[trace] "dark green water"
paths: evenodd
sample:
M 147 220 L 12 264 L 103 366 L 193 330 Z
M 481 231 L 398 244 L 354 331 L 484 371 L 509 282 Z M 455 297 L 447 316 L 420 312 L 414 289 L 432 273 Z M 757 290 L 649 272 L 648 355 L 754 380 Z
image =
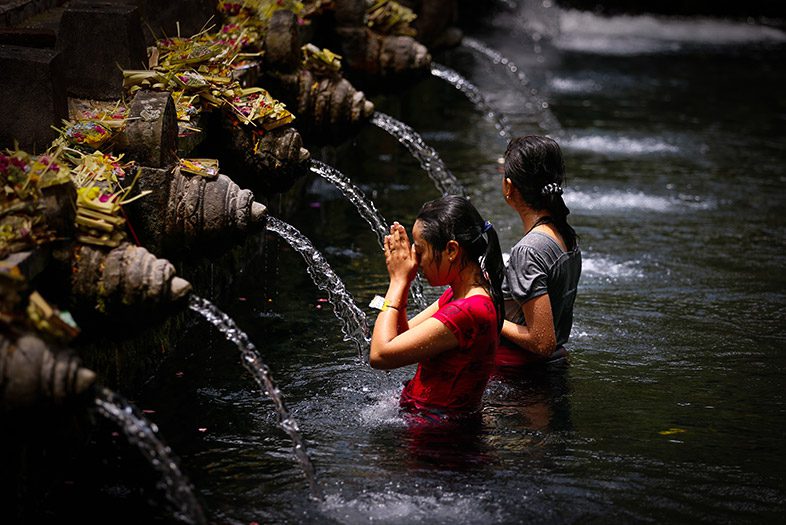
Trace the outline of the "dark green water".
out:
M 537 48 L 514 15 L 500 12 L 471 35 L 521 65 L 564 129 L 539 131 L 536 116 L 520 110 L 524 89 L 506 70 L 463 48 L 434 58 L 467 76 L 508 119 L 515 133 L 549 132 L 563 145 L 568 171 L 566 197 L 585 257 L 568 366 L 539 370 L 517 380 L 491 382 L 480 427 L 428 433 L 407 428 L 395 410 L 401 381 L 412 376 L 415 367 L 384 373 L 371 370 L 342 338 L 335 316 L 307 275 L 301 258 L 273 236 L 266 257 L 251 261 L 232 290 L 223 290 L 219 307 L 230 314 L 260 350 L 305 438 L 325 500 L 310 501 L 307 485 L 271 407 L 241 367 L 236 349 L 208 326 L 195 322 L 178 350 L 187 359 L 167 364 L 138 405 L 149 409 L 215 523 L 547 523 L 624 522 L 782 523 L 786 517 L 786 455 L 782 449 L 786 424 L 786 313 L 786 169 L 786 35 L 757 26 L 700 20 L 661 22 L 645 17 L 608 20 L 547 9 L 543 21 L 561 19 L 562 33 Z M 493 125 L 455 89 L 437 79 L 427 79 L 394 96 L 373 96 L 377 108 L 412 126 L 436 150 L 510 248 L 522 232 L 516 217 L 503 203 L 495 162 L 505 148 Z M 342 195 L 325 182 L 314 180 L 305 206 L 289 219 L 326 257 L 364 312 L 372 296 L 385 290 L 387 276 L 376 236 Z M 438 196 L 431 181 L 397 141 L 371 125 L 343 147 L 313 153 L 346 174 L 371 198 L 385 218 L 410 225 L 422 202 Z

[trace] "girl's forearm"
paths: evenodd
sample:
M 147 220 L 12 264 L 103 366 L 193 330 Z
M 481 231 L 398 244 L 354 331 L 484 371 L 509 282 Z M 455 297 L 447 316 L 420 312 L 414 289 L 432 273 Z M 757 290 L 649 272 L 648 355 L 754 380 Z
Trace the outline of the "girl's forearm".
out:
M 505 320 L 502 328 L 501 335 L 518 346 L 523 349 L 540 355 L 549 356 L 555 349 L 555 343 L 552 337 L 545 336 L 540 338 L 535 337 L 531 330 L 527 326 L 521 325 Z
M 408 321 L 406 313 L 406 309 L 410 284 L 409 282 L 396 280 L 397 281 L 391 281 L 385 296 L 388 301 L 395 309 L 397 313 L 397 329 L 394 337 L 408 329 Z

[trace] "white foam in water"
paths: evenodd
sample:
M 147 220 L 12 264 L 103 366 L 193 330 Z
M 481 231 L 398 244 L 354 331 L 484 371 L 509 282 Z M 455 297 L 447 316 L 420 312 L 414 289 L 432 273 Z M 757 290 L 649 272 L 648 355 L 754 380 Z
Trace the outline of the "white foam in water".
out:
M 359 416 L 361 421 L 366 425 L 372 427 L 377 427 L 381 425 L 389 425 L 404 426 L 404 421 L 400 414 L 399 405 L 400 387 L 381 390 L 381 391 L 373 393 L 375 398 L 374 402 L 363 407 L 360 411 Z
M 601 90 L 601 86 L 593 80 L 581 80 L 566 78 L 555 77 L 549 82 L 553 91 L 564 93 L 586 93 L 597 92 Z
M 443 492 L 438 496 L 432 495 L 406 494 L 393 490 L 382 492 L 365 492 L 355 499 L 345 500 L 339 495 L 327 495 L 321 505 L 324 513 L 342 523 L 494 523 L 500 518 L 493 513 L 486 511 L 479 504 L 477 495 L 470 496 L 461 494 Z
M 736 22 L 707 18 L 693 18 L 689 19 L 648 16 L 647 15 L 602 17 L 588 12 L 573 10 L 561 11 L 560 22 L 560 36 L 556 42 L 558 48 L 574 51 L 621 55 L 630 55 L 678 51 L 686 44 L 697 45 L 736 45 L 763 42 L 786 42 L 786 33 L 778 29 L 761 25 Z
M 642 192 L 626 192 L 614 191 L 603 193 L 589 193 L 581 191 L 569 191 L 564 195 L 567 206 L 572 209 L 595 210 L 616 210 L 637 209 L 661 212 L 673 209 L 676 203 L 672 200 L 664 197 L 649 195 Z
M 675 153 L 679 151 L 678 147 L 658 139 L 649 137 L 639 138 L 634 138 L 622 136 L 599 135 L 579 136 L 573 135 L 562 140 L 560 145 L 564 148 L 596 152 L 605 154 L 640 155 L 659 153 Z
M 676 197 L 667 197 L 651 195 L 641 192 L 608 191 L 604 192 L 597 191 L 589 192 L 578 190 L 572 190 L 565 193 L 564 198 L 567 205 L 571 209 L 590 211 L 637 210 L 660 212 L 684 210 L 688 209 L 695 210 L 703 210 L 715 208 L 716 202 L 712 199 L 704 199 L 700 197 L 680 195 Z
M 597 276 L 614 279 L 639 278 L 643 277 L 644 273 L 638 265 L 638 261 L 632 261 L 616 262 L 610 259 L 602 257 L 587 257 L 585 254 L 582 258 L 582 276 Z

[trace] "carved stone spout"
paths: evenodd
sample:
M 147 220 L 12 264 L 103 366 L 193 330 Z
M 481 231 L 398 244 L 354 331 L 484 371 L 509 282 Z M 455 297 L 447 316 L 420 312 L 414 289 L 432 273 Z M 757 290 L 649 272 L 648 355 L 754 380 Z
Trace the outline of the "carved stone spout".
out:
M 364 93 L 355 89 L 350 82 L 339 76 L 319 79 L 311 70 L 302 69 L 295 74 L 279 76 L 278 80 L 281 84 L 281 91 L 294 99 L 288 102 L 296 107 L 297 118 L 302 119 L 301 131 L 322 140 L 329 139 L 340 140 L 356 130 L 370 118 L 374 111 L 374 104 L 366 98 Z
M 254 200 L 254 195 L 250 190 L 242 189 L 228 177 L 220 174 L 212 180 L 197 176 L 188 177 L 175 170 L 172 178 L 170 199 L 167 214 L 168 235 L 192 241 L 202 237 L 214 237 L 230 230 L 245 231 L 249 226 L 262 222 L 266 212 L 265 207 Z
M 229 165 L 234 178 L 254 191 L 268 194 L 284 192 L 291 188 L 295 181 L 306 174 L 308 162 L 311 156 L 309 151 L 303 147 L 303 139 L 299 132 L 291 127 L 282 127 L 260 133 L 246 126 L 235 125 L 227 118 L 222 119 L 220 136 L 227 151 L 231 153 L 225 164 Z
M 99 308 L 103 306 L 107 309 L 122 305 L 140 307 L 172 303 L 186 296 L 192 290 L 189 282 L 176 276 L 174 266 L 167 260 L 158 258 L 142 247 L 125 243 L 109 251 L 82 245 L 74 250 L 71 281 L 73 295 L 78 299 L 95 302 Z
M 15 340 L 0 334 L 0 412 L 61 404 L 89 390 L 95 382 L 96 374 L 92 371 L 81 366 L 81 361 L 73 353 L 63 350 L 50 348 L 44 341 L 32 334 L 25 334 Z
M 189 176 L 176 169 L 162 169 L 143 167 L 137 182 L 138 191 L 153 190 L 150 194 L 128 205 L 129 220 L 142 243 L 156 253 L 164 253 L 180 251 L 203 241 L 213 241 L 228 234 L 245 231 L 252 227 L 263 223 L 267 211 L 263 205 L 255 201 L 252 192 L 241 188 L 228 177 L 220 174 L 213 179 L 195 175 Z
M 266 74 L 265 85 L 271 87 L 279 98 L 297 115 L 296 123 L 299 130 L 310 137 L 324 140 L 325 135 L 337 140 L 353 131 L 373 114 L 374 106 L 365 96 L 363 92 L 355 89 L 350 82 L 341 77 L 339 68 L 317 74 L 303 65 L 298 26 L 295 15 L 291 11 L 281 10 L 275 13 L 271 19 L 265 39 L 265 60 Z
M 431 57 L 426 47 L 411 36 L 383 35 L 367 29 L 364 22 L 366 5 L 363 0 L 336 0 L 334 14 L 336 25 L 335 31 L 342 43 L 341 53 L 345 64 L 350 70 L 370 75 L 391 76 L 399 76 L 405 73 L 426 71 L 431 62 Z

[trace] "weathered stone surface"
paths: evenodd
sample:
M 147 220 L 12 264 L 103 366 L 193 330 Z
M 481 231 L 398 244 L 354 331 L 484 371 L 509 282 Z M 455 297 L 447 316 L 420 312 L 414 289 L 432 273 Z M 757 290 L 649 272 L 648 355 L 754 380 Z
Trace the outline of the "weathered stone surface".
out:
M 417 40 L 431 49 L 438 47 L 449 47 L 460 44 L 460 30 L 454 26 L 457 22 L 458 16 L 458 9 L 456 0 L 403 0 L 398 2 L 410 8 L 417 16 L 412 25 L 417 30 Z
M 409 71 L 426 69 L 430 64 L 431 58 L 426 47 L 413 38 L 406 36 L 384 36 L 369 32 L 368 62 L 378 65 L 379 69 L 375 72 L 382 75 L 391 74 L 399 74 Z
M 64 56 L 66 68 L 66 81 L 68 93 L 75 96 L 104 100 L 120 98 L 123 92 L 122 69 L 140 69 L 147 64 L 146 49 L 139 10 L 134 6 L 117 3 L 77 3 L 66 8 L 60 22 L 57 46 Z
M 266 211 L 263 205 L 255 202 L 252 191 L 242 189 L 224 174 L 211 179 L 195 175 L 187 175 L 175 169 L 159 169 L 142 167 L 137 182 L 138 191 L 153 190 L 151 194 L 139 199 L 127 206 L 127 213 L 141 243 L 156 253 L 177 253 L 200 242 L 210 242 L 234 232 L 243 232 L 257 225 L 262 225 Z
M 59 0 L 5 0 L 0 3 L 0 26 L 8 27 L 18 25 L 30 17 L 49 9 L 62 2 Z
M 15 140 L 22 149 L 32 152 L 42 152 L 48 148 L 56 133 L 51 126 L 60 126 L 68 116 L 67 96 L 65 90 L 63 59 L 60 53 L 52 50 L 0 45 L 0 127 L 0 147 L 13 147 Z
M 95 302 L 102 305 L 108 310 L 121 306 L 138 307 L 147 307 L 155 305 L 163 305 L 180 300 L 190 292 L 190 285 L 184 280 L 175 276 L 175 269 L 169 261 L 158 258 L 142 247 L 125 243 L 109 251 L 85 245 L 75 248 L 71 278 L 73 295 L 79 300 Z
M 133 202 L 125 207 L 130 225 L 134 230 L 140 242 L 155 253 L 161 253 L 166 240 L 166 212 L 170 198 L 171 184 L 171 169 L 164 169 L 141 166 L 135 186 L 135 191 L 142 192 L 150 190 L 149 194 Z
M 24 409 L 45 405 L 58 405 L 88 390 L 94 384 L 95 375 L 92 371 L 82 367 L 81 362 L 72 352 L 51 348 L 40 339 L 32 334 L 25 334 L 14 341 L 0 334 L 0 412 Z
M 301 46 L 296 17 L 290 10 L 280 10 L 275 12 L 270 21 L 264 43 L 265 53 L 264 57 L 265 68 L 269 70 L 290 71 L 298 67 L 301 60 Z
M 366 5 L 364 0 L 335 0 L 334 5 L 334 15 L 337 26 L 351 26 L 360 27 L 364 26 Z
M 348 69 L 370 75 L 381 76 L 396 76 L 416 71 L 425 71 L 431 63 L 431 57 L 426 47 L 412 37 L 406 36 L 381 35 L 365 28 L 339 27 L 335 30 L 341 39 L 344 64 Z
M 326 78 L 318 78 L 310 70 L 302 69 L 295 74 L 281 75 L 275 78 L 277 84 L 286 104 L 296 108 L 300 130 L 307 134 L 310 139 L 320 143 L 340 142 L 357 131 L 358 127 L 366 122 L 374 112 L 374 104 L 367 100 L 363 92 L 356 90 L 352 84 L 342 77 Z
M 56 43 L 56 34 L 53 30 L 46 28 L 20 28 L 0 27 L 0 45 L 14 45 L 26 47 L 43 48 L 54 48 Z
M 47 187 L 42 189 L 39 204 L 41 207 L 41 212 L 47 224 L 57 233 L 59 238 L 72 238 L 75 230 L 76 204 L 76 188 L 72 182 L 69 182 Z
M 228 118 L 222 118 L 219 133 L 223 146 L 229 154 L 224 164 L 228 166 L 233 179 L 246 186 L 256 193 L 266 194 L 281 193 L 291 188 L 296 180 L 305 175 L 310 153 L 303 146 L 303 139 L 299 132 L 291 127 L 282 127 L 265 132 L 259 139 L 258 146 L 254 145 L 254 132 L 247 127 L 234 125 Z
M 182 0 L 172 1 L 150 0 L 109 0 L 113 3 L 127 4 L 137 6 L 142 17 L 145 21 L 144 31 L 147 44 L 151 45 L 158 39 L 176 36 L 190 36 L 200 32 L 212 23 L 219 25 L 215 6 L 217 2 L 213 0 Z
M 176 111 L 173 100 L 168 92 L 164 92 L 149 90 L 140 90 L 136 94 L 129 108 L 129 119 L 124 132 L 128 155 L 142 165 L 159 168 L 165 167 L 177 161 L 178 141 L 178 129 Z
M 214 180 L 198 176 L 188 176 L 176 171 L 172 177 L 171 197 L 167 210 L 167 236 L 171 244 L 188 245 L 200 240 L 213 240 L 224 234 L 246 230 L 264 220 L 264 209 L 260 215 L 259 207 L 254 207 L 254 196 L 251 191 L 242 189 L 228 177 L 220 174 Z

